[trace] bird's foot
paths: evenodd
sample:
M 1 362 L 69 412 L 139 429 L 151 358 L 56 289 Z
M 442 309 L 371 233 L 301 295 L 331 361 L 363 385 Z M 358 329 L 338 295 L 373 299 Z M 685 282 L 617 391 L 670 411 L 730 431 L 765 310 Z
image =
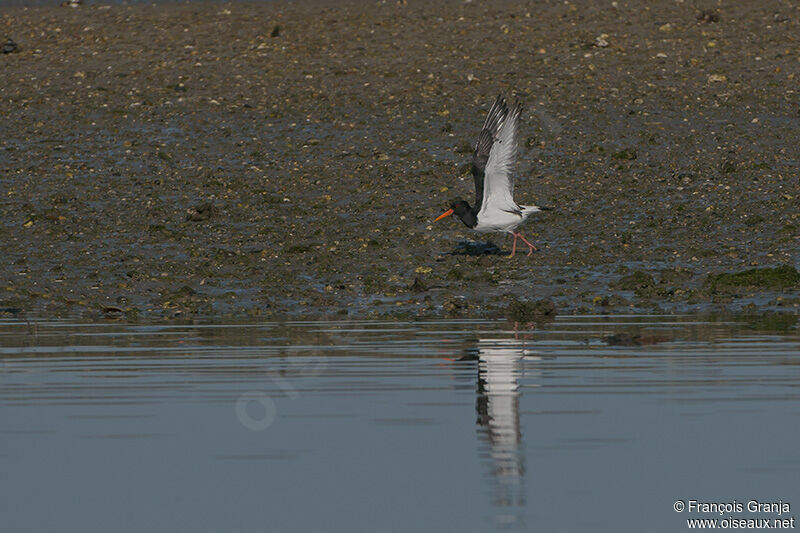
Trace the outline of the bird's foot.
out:
M 538 250 L 538 248 L 527 240 L 521 233 L 516 232 L 512 232 L 514 239 L 512 247 L 512 251 L 509 258 L 513 258 L 515 254 L 516 246 L 516 242 L 518 238 L 522 240 L 529 248 L 527 255 L 528 256 L 532 255 L 533 252 Z
M 538 250 L 538 248 L 530 242 L 520 233 L 519 233 L 514 236 L 518 236 L 524 242 L 528 245 L 529 249 L 529 251 L 527 255 L 528 256 L 532 255 L 533 252 Z

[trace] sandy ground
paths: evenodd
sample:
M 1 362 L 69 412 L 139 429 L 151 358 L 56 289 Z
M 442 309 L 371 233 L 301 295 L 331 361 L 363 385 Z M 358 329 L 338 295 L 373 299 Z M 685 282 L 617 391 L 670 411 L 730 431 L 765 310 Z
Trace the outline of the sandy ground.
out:
M 41 316 L 176 317 L 489 317 L 527 314 L 526 302 L 552 300 L 559 312 L 798 311 L 800 292 L 800 6 L 790 1 L 736 2 L 514 2 L 258 3 L 10 8 L 0 10 L 0 46 L 11 38 L 19 48 L 0 55 L 0 310 Z M 541 249 L 531 257 L 508 257 L 510 237 L 473 235 L 455 218 L 431 222 L 456 197 L 473 198 L 469 168 L 472 146 L 489 105 L 499 92 L 525 101 L 516 200 L 555 207 L 521 228 Z

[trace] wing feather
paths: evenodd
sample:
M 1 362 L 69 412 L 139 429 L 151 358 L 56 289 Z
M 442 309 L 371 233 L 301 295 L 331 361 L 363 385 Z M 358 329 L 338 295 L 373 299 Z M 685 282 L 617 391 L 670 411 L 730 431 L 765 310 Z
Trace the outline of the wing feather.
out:
M 485 209 L 490 207 L 515 212 L 520 209 L 513 198 L 514 183 L 512 174 L 516 163 L 519 128 L 522 106 L 521 102 L 516 102 L 513 108 L 505 113 L 489 153 L 484 172 L 484 180 L 483 203 Z
M 498 95 L 488 113 L 477 141 L 472 162 L 472 172 L 474 180 L 476 196 L 474 209 L 478 213 L 485 200 L 485 180 L 487 164 L 490 159 L 492 148 L 496 141 L 501 130 L 508 112 L 507 104 L 502 96 Z

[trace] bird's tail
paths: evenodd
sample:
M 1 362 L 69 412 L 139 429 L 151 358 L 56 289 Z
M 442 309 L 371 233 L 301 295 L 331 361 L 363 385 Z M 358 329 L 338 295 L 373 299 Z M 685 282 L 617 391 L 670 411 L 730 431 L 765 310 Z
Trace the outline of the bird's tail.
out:
M 553 209 L 552 207 L 540 206 L 520 206 L 521 210 L 525 215 L 535 213 L 541 211 L 548 211 Z

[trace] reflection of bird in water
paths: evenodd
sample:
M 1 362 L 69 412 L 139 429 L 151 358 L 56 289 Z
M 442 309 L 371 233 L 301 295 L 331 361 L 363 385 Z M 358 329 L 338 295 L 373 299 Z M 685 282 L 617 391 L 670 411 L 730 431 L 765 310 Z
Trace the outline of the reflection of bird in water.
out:
M 511 340 L 480 340 L 475 348 L 470 350 L 461 360 L 474 360 L 478 362 L 478 372 L 476 404 L 478 431 L 479 435 L 488 446 L 487 455 L 490 460 L 493 483 L 493 500 L 496 505 L 509 511 L 497 516 L 498 522 L 513 524 L 521 521 L 519 514 L 525 505 L 524 480 L 525 467 L 523 455 L 520 450 L 521 440 L 519 405 L 519 387 L 518 380 L 522 373 L 524 360 L 534 358 L 528 355 L 520 342 Z

